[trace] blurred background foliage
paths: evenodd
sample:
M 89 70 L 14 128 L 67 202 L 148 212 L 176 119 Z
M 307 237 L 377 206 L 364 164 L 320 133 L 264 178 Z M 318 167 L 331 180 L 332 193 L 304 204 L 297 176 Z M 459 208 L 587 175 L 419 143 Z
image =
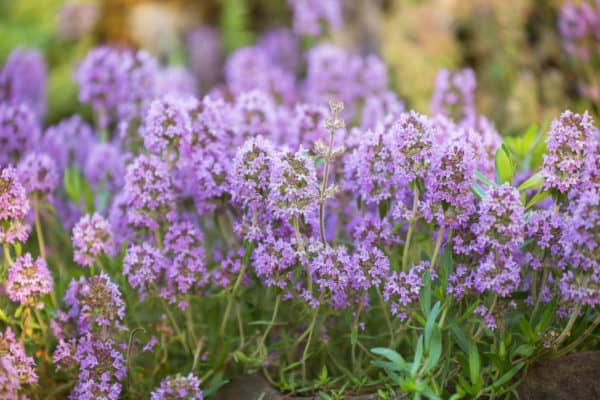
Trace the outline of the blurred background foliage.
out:
M 522 134 L 534 120 L 543 127 L 564 109 L 598 111 L 576 94 L 577 77 L 569 67 L 562 49 L 557 27 L 557 21 L 561 0 L 345 0 L 345 28 L 326 39 L 365 53 L 377 53 L 387 62 L 393 88 L 409 106 L 423 112 L 428 112 L 436 72 L 440 67 L 453 68 L 472 66 L 478 77 L 477 99 L 479 111 L 489 116 L 503 135 Z M 104 43 L 120 46 L 143 47 L 158 55 L 163 62 L 178 64 L 186 62 L 185 34 L 197 26 L 212 25 L 218 29 L 226 53 L 253 42 L 260 33 L 274 27 L 290 24 L 290 12 L 285 0 L 107 0 L 68 2 L 57 0 L 0 0 L 0 62 L 4 61 L 14 46 L 34 47 L 43 50 L 49 65 L 49 102 L 48 123 L 75 112 L 77 93 L 71 77 L 74 67 L 91 46 Z M 66 11 L 73 4 L 90 6 L 86 15 Z

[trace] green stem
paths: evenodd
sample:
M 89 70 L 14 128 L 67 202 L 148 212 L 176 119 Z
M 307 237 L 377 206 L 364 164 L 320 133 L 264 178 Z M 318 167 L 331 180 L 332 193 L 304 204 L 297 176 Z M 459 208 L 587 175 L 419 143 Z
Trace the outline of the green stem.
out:
M 536 313 L 538 309 L 547 283 L 549 271 L 548 267 L 544 266 L 543 269 L 541 280 L 541 285 L 535 303 L 531 316 L 533 317 Z
M 319 307 L 316 307 L 308 331 L 308 336 L 306 344 L 303 352 L 302 359 L 302 375 L 304 380 L 306 380 L 306 363 L 308 352 L 317 318 L 319 309 Z
M 39 206 L 37 200 L 33 202 L 34 216 L 34 220 L 36 232 L 38 240 L 39 250 L 40 255 L 45 261 L 46 259 L 45 245 L 44 241 L 43 232 L 41 227 L 39 211 Z
M 10 253 L 9 245 L 6 243 L 3 244 L 4 255 L 5 259 L 8 264 L 7 267 L 8 267 L 13 264 L 13 260 Z
M 325 192 L 327 188 L 327 184 L 329 179 L 329 173 L 331 157 L 331 151 L 333 144 L 333 138 L 334 134 L 332 130 L 330 133 L 330 139 L 329 143 L 327 156 L 325 158 L 324 173 L 322 182 L 321 187 L 321 194 L 319 204 L 319 211 L 320 231 L 321 241 L 326 244 L 324 215 L 325 213 L 324 207 L 325 203 Z
M 578 303 L 575 307 L 575 308 L 569 320 L 568 321 L 566 326 L 554 343 L 556 347 L 557 346 L 560 345 L 570 334 L 572 328 L 579 314 L 579 312 L 581 308 L 581 303 Z
M 47 327 L 44 321 L 38 308 L 34 306 L 33 309 L 36 319 L 44 337 L 46 337 Z
M 354 374 L 356 374 L 358 369 L 358 366 L 356 360 L 356 344 L 357 340 L 353 342 L 351 339 L 351 357 L 353 368 Z M 358 336 L 358 322 L 360 315 L 360 314 L 362 307 L 362 303 L 361 305 L 357 311 L 354 319 L 352 328 L 352 332 L 356 331 Z
M 586 339 L 595 329 L 600 323 L 600 314 L 594 320 L 590 326 L 580 335 L 574 341 L 557 353 L 557 357 L 559 357 L 567 354 L 574 349 Z
M 246 264 L 247 263 L 243 262 L 237 278 L 231 293 L 228 299 L 227 305 L 222 320 L 219 331 L 219 337 L 223 337 L 227 324 L 233 303 L 233 302 L 246 270 Z
M 444 232 L 444 228 L 440 227 L 438 231 L 438 235 L 437 236 L 434 251 L 431 260 L 430 264 L 430 268 L 432 271 L 435 267 L 437 259 L 443 238 Z
M 406 271 L 408 263 L 408 256 L 410 244 L 413 233 L 414 228 L 416 221 L 418 206 L 419 191 L 417 185 L 414 185 L 414 192 L 412 212 L 411 218 L 409 223 L 409 227 L 406 238 L 403 251 L 402 264 L 402 271 Z
M 274 324 L 275 320 L 277 317 L 280 304 L 281 300 L 281 294 L 277 294 L 274 308 L 270 322 L 262 336 L 259 343 L 258 348 L 259 350 L 263 347 L 266 340 L 271 329 Z
M 384 315 L 389 332 L 390 336 L 390 347 L 394 340 L 394 331 L 391 320 L 389 314 L 389 313 L 379 287 L 377 285 L 376 290 L 381 308 Z

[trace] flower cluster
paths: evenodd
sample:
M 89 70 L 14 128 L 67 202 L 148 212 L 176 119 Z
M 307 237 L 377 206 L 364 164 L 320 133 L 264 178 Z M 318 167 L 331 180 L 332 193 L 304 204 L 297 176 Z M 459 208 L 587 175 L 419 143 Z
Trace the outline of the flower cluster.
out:
M 110 256 L 114 255 L 116 249 L 110 224 L 100 215 L 96 213 L 92 215 L 86 215 L 82 217 L 73 229 L 72 239 L 74 250 L 74 259 L 79 265 L 89 267 L 93 265 L 100 255 L 104 254 Z
M 18 166 L 18 173 L 21 181 L 30 197 L 34 196 L 38 198 L 42 198 L 46 199 L 50 198 L 58 183 L 58 175 L 54 160 L 48 155 L 44 153 L 29 153 L 21 160 Z
M 200 389 L 200 380 L 192 374 L 184 377 L 180 376 L 170 377 L 162 381 L 159 388 L 152 392 L 150 398 L 152 400 L 203 400 L 203 395 Z
M 23 343 L 16 338 L 15 334 L 9 326 L 4 332 L 0 332 L 0 398 L 11 399 L 21 399 L 23 386 L 37 383 L 38 377 L 35 371 L 33 358 L 26 355 Z
M 0 153 L 0 166 L 4 166 L 8 164 L 15 164 L 22 155 L 32 148 L 38 139 L 40 129 L 35 116 L 29 107 L 24 102 L 17 105 L 0 102 L 0 142 L 2 145 L 2 150 Z
M 32 306 L 40 308 L 44 305 L 39 301 L 42 296 L 50 293 L 53 289 L 53 279 L 44 260 L 40 257 L 36 260 L 28 253 L 17 258 L 10 267 L 8 276 L 6 289 L 11 300 L 18 302 L 26 306 Z
M 17 171 L 11 167 L 5 167 L 0 173 L 0 242 L 10 244 L 19 241 L 24 242 L 28 236 L 29 229 L 25 222 L 25 218 L 30 208 L 30 204 L 28 200 L 26 191 L 18 178 Z
M 323 1 L 307 0 L 288 0 L 289 5 L 293 8 L 293 22 L 294 30 L 298 35 L 315 36 L 320 35 L 324 22 L 335 29 L 342 25 L 342 3 L 338 0 L 327 0 Z
M 458 123 L 472 123 L 476 115 L 475 104 L 474 105 L 475 98 L 474 94 L 476 86 L 476 81 L 474 71 L 468 68 L 460 71 L 451 71 L 444 69 L 440 70 L 437 75 L 435 85 L 435 91 L 432 100 L 431 109 L 433 114 L 437 114 L 442 115 L 451 119 Z

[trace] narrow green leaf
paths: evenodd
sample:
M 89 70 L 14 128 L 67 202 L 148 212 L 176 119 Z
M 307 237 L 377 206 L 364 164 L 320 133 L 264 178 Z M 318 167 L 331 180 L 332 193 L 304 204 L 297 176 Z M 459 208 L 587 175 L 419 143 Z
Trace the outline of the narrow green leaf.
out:
M 357 343 L 358 339 L 358 329 L 356 326 L 352 328 L 351 335 L 350 334 L 351 341 L 351 345 L 355 345 Z
M 470 379 L 473 384 L 477 382 L 480 372 L 480 358 L 478 348 L 476 343 L 471 342 L 469 349 L 469 367 Z
M 533 343 L 537 341 L 537 338 L 529 323 L 526 318 L 522 315 L 521 316 L 519 320 L 519 325 L 521 329 L 522 332 L 528 341 L 529 343 Z
M 429 349 L 432 332 L 434 326 L 437 327 L 435 322 L 438 316 L 440 311 L 441 304 L 440 301 L 436 302 L 427 319 L 425 327 L 425 348 Z
M 421 362 L 423 354 L 423 335 L 420 335 L 417 344 L 414 357 L 414 360 L 411 366 L 410 375 L 413 377 L 415 377 L 421 365 Z
M 520 191 L 523 191 L 532 189 L 536 189 L 542 186 L 544 182 L 544 178 L 541 173 L 542 172 L 539 172 L 533 175 L 520 185 L 516 188 Z
M 492 384 L 491 388 L 496 388 L 501 386 L 508 382 L 522 369 L 525 364 L 526 363 L 520 362 L 511 369 Z
M 424 317 L 427 318 L 430 312 L 431 308 L 431 298 L 432 294 L 431 285 L 431 280 L 430 276 L 428 272 L 426 272 L 423 277 L 423 286 L 420 293 L 419 299 L 420 307 Z
M 434 368 L 437 364 L 441 356 L 442 350 L 442 337 L 441 332 L 438 326 L 434 325 L 432 332 L 429 353 L 428 369 Z
M 386 348 L 374 348 L 370 351 L 375 354 L 386 358 L 407 372 L 408 367 L 406 362 L 402 356 L 394 350 Z
M 525 209 L 529 209 L 545 199 L 550 196 L 550 192 L 548 191 L 539 191 L 534 197 L 530 199 L 530 201 L 526 204 Z
M 487 197 L 487 192 L 476 182 L 471 185 L 471 191 L 481 200 L 482 200 Z
M 495 162 L 496 174 L 498 183 L 508 183 L 512 184 L 512 180 L 514 175 L 514 170 L 512 161 L 510 155 L 510 151 L 506 145 L 502 143 L 502 145 L 497 151 L 495 157 Z
M 474 174 L 476 179 L 480 180 L 483 183 L 491 187 L 495 187 L 498 185 L 484 175 L 478 170 L 476 170 Z

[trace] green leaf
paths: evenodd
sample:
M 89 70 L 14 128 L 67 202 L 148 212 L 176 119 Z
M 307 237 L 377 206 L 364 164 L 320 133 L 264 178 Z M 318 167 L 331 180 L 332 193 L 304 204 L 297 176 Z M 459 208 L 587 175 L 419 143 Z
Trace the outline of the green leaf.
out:
M 429 349 L 431 338 L 433 327 L 437 327 L 435 322 L 440 311 L 441 304 L 438 300 L 434 306 L 429 315 L 425 327 L 425 348 Z
M 556 314 L 557 297 L 553 297 L 553 298 L 548 304 L 544 305 L 544 310 L 541 316 L 539 321 L 535 327 L 535 332 L 540 333 L 544 332 Z
M 520 362 L 507 372 L 491 385 L 492 388 L 497 388 L 503 385 L 508 382 L 522 369 L 525 364 L 526 363 Z
M 512 180 L 514 175 L 514 169 L 512 161 L 510 155 L 510 151 L 506 145 L 502 144 L 500 148 L 497 151 L 495 157 L 495 166 L 497 179 L 498 183 L 508 183 L 512 184 Z
M 476 179 L 477 179 L 483 183 L 491 187 L 495 187 L 498 185 L 484 175 L 478 170 L 476 170 L 474 174 Z
M 487 193 L 484 189 L 484 188 L 480 186 L 477 182 L 476 182 L 471 185 L 471 191 L 481 200 L 482 200 L 487 197 Z
M 526 204 L 525 208 L 528 209 L 534 206 L 545 199 L 550 196 L 550 192 L 548 191 L 539 191 L 534 197 L 530 199 L 530 201 Z
M 355 325 L 352 329 L 350 337 L 351 341 L 351 344 L 354 345 L 357 343 L 358 339 L 358 329 Z
M 464 333 L 461 329 L 461 328 L 456 325 L 450 326 L 450 330 L 454 336 L 456 340 L 456 342 L 464 353 L 468 353 L 469 351 L 469 343 Z
M 410 375 L 413 377 L 415 377 L 421 365 L 421 362 L 423 354 L 423 335 L 420 335 L 417 344 L 414 357 L 414 360 L 411 366 Z
M 431 280 L 430 276 L 428 272 L 426 272 L 423 277 L 423 286 L 420 293 L 419 300 L 421 310 L 424 316 L 427 318 L 430 312 L 431 308 Z
M 438 326 L 434 325 L 431 337 L 431 341 L 429 350 L 429 354 L 428 369 L 434 368 L 437 364 L 441 356 L 442 348 L 442 337 L 441 332 Z
M 544 182 L 544 178 L 541 173 L 542 172 L 539 172 L 533 175 L 520 185 L 516 188 L 520 191 L 522 191 L 540 188 L 543 184 Z
M 65 191 L 71 200 L 77 205 L 79 204 L 81 196 L 81 192 L 79 174 L 77 167 L 73 166 L 67 168 L 64 174 L 63 183 Z
M 523 334 L 528 341 L 530 343 L 534 343 L 537 341 L 537 337 L 535 334 L 526 318 L 522 315 L 521 316 L 519 320 L 519 325 Z
M 514 355 L 518 356 L 522 356 L 526 357 L 530 356 L 533 352 L 535 348 L 531 345 L 527 344 L 522 344 L 515 349 L 514 354 Z
M 404 359 L 400 354 L 395 351 L 391 349 L 385 348 L 374 348 L 370 351 L 375 354 L 383 357 L 389 360 L 399 367 L 404 371 L 408 371 L 408 366 Z
M 479 377 L 481 364 L 480 363 L 480 358 L 478 348 L 476 343 L 471 342 L 469 349 L 469 369 L 470 379 L 473 384 L 475 384 Z

